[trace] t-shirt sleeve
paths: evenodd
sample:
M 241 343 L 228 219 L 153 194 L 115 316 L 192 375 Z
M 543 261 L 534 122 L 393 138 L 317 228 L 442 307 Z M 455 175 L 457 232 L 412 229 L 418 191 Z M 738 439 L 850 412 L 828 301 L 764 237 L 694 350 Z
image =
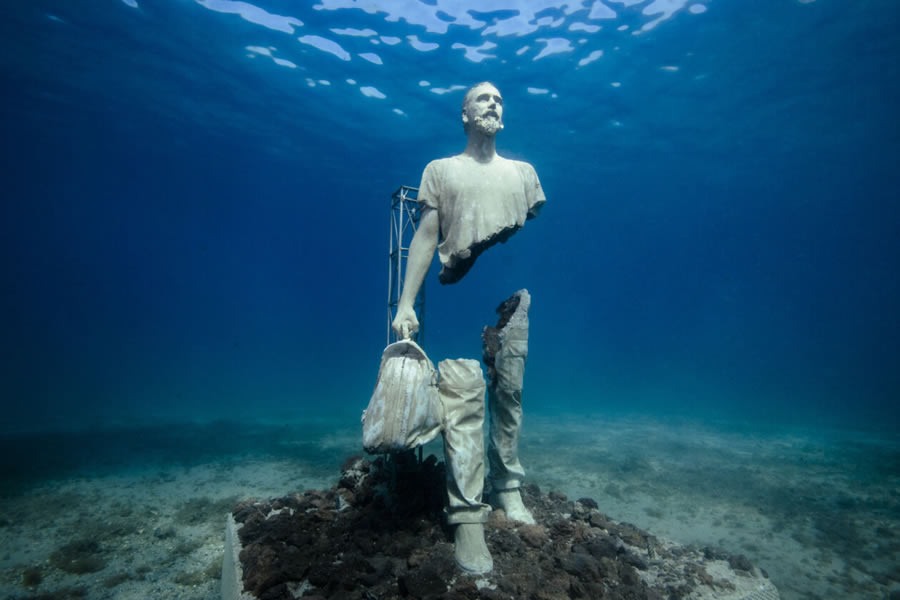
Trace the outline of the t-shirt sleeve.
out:
M 418 202 L 424 206 L 434 209 L 439 209 L 441 184 L 440 169 L 434 160 L 426 166 L 422 176 L 417 197 Z
M 536 172 L 532 165 L 525 163 L 525 167 L 523 177 L 526 186 L 525 193 L 528 206 L 527 218 L 530 219 L 536 217 L 545 203 L 546 198 L 540 182 Z

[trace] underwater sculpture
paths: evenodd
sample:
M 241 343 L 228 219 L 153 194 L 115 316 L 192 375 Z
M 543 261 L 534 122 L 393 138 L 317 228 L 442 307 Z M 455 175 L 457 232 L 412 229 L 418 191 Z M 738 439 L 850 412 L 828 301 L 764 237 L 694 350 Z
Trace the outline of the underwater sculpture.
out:
M 534 216 L 545 199 L 532 169 L 523 163 L 513 167 L 525 176 L 513 177 L 500 186 L 484 163 L 454 173 L 474 180 L 429 182 L 430 164 L 418 197 L 424 204 L 419 228 L 411 245 L 405 289 L 393 325 L 403 339 L 385 349 L 375 390 L 363 417 L 363 446 L 376 453 L 412 448 L 443 433 L 445 464 L 430 456 L 420 462 L 410 453 L 398 453 L 393 459 L 352 456 L 343 465 L 339 481 L 328 490 L 308 490 L 273 499 L 241 501 L 227 517 L 222 586 L 222 600 L 324 598 L 458 598 L 602 598 L 612 600 L 657 600 L 670 597 L 715 600 L 779 600 L 776 588 L 746 559 L 709 548 L 683 547 L 607 517 L 590 497 L 571 501 L 559 492 L 542 493 L 535 484 L 523 486 L 517 444 L 521 421 L 522 382 L 527 351 L 529 293 L 521 289 L 498 307 L 499 323 L 482 331 L 484 361 L 489 381 L 486 386 L 479 362 L 471 359 L 444 360 L 439 364 L 440 378 L 422 348 L 409 338 L 418 326 L 412 306 L 436 250 L 441 252 L 443 268 L 461 277 L 482 250 L 514 233 L 529 216 Z M 479 84 L 465 96 L 462 121 L 488 126 L 468 128 L 470 147 L 490 149 L 487 160 L 496 159 L 491 138 L 500 124 L 499 92 L 489 84 Z M 489 455 L 492 502 L 506 511 L 508 520 L 482 502 L 485 467 L 483 427 L 487 392 L 491 417 Z M 493 220 L 473 236 L 470 212 L 491 212 Z M 454 543 L 449 545 L 442 527 L 445 485 L 448 493 L 447 521 L 454 526 Z M 459 198 L 472 203 L 468 211 L 444 205 Z M 470 184 L 471 189 L 488 194 L 458 195 L 459 188 Z M 522 501 L 522 493 L 541 525 L 524 524 L 535 520 Z M 458 578 L 457 568 L 484 576 Z M 513 211 L 496 204 L 521 202 Z M 443 220 L 442 209 L 460 219 Z M 497 553 L 492 558 L 484 536 Z M 449 242 L 465 239 L 465 247 Z
M 442 266 L 438 279 L 445 284 L 457 282 L 467 273 L 481 253 L 494 244 L 505 241 L 523 226 L 526 220 L 535 217 L 546 200 L 534 168 L 528 163 L 503 158 L 496 153 L 495 136 L 503 127 L 503 99 L 496 87 L 485 81 L 474 86 L 465 94 L 461 116 L 468 142 L 462 154 L 429 162 L 424 171 L 417 198 L 422 208 L 420 222 L 410 246 L 404 286 L 392 326 L 402 341 L 411 337 L 419 327 L 413 305 L 436 250 Z M 444 415 L 444 441 L 449 503 L 446 520 L 455 527 L 455 557 L 459 566 L 470 573 L 483 573 L 492 570 L 493 562 L 484 539 L 484 524 L 490 515 L 490 506 L 483 501 L 485 384 L 479 362 L 470 358 L 441 361 L 439 392 Z M 533 517 L 522 502 L 520 493 L 524 472 L 518 459 L 518 438 L 522 419 L 521 396 L 526 355 L 530 296 L 522 289 L 501 305 L 499 325 L 483 332 L 485 361 L 489 369 L 490 440 L 488 454 L 493 504 L 504 509 L 509 518 L 534 524 Z

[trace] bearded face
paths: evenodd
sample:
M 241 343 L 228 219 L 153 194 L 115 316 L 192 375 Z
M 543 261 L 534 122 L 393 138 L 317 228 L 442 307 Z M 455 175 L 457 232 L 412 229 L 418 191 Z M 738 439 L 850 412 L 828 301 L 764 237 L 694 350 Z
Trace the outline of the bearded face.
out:
M 492 84 L 484 83 L 476 86 L 467 93 L 462 117 L 467 133 L 473 127 L 478 131 L 486 135 L 493 136 L 503 128 L 502 118 L 503 110 L 503 101 L 499 91 Z
M 496 111 L 492 111 L 481 115 L 476 115 L 473 120 L 473 125 L 479 130 L 487 135 L 494 135 L 503 128 L 500 114 Z

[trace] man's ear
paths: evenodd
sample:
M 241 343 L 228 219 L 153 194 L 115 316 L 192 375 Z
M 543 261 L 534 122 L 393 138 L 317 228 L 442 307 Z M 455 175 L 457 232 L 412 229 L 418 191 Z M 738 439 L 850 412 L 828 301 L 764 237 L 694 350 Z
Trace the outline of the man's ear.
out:
M 462 113 L 462 121 L 464 124 L 468 123 L 468 119 L 469 120 L 465 110 L 463 110 Z

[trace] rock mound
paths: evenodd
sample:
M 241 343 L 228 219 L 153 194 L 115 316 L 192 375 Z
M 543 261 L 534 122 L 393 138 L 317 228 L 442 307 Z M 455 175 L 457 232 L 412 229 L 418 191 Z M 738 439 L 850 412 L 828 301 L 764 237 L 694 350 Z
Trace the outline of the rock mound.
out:
M 475 599 L 558 600 L 574 598 L 631 599 L 778 599 L 774 586 L 752 566 L 719 550 L 683 547 L 655 537 L 631 525 L 616 522 L 600 512 L 595 501 L 587 498 L 572 502 L 556 491 L 545 495 L 534 485 L 523 488 L 523 499 L 538 523 L 529 525 L 507 520 L 501 509 L 493 512 L 486 528 L 486 539 L 494 559 L 494 570 L 485 576 L 464 575 L 454 563 L 451 531 L 443 524 L 445 477 L 443 465 L 432 456 L 419 463 L 411 452 L 391 459 L 353 457 L 345 462 L 339 484 L 326 491 L 311 491 L 266 501 L 243 501 L 233 509 L 227 538 L 236 546 L 225 551 L 238 557 L 238 564 L 225 567 L 224 579 L 233 578 L 235 585 L 223 585 L 224 600 L 247 597 L 262 600 L 326 599 L 359 600 L 411 598 L 453 600 Z

